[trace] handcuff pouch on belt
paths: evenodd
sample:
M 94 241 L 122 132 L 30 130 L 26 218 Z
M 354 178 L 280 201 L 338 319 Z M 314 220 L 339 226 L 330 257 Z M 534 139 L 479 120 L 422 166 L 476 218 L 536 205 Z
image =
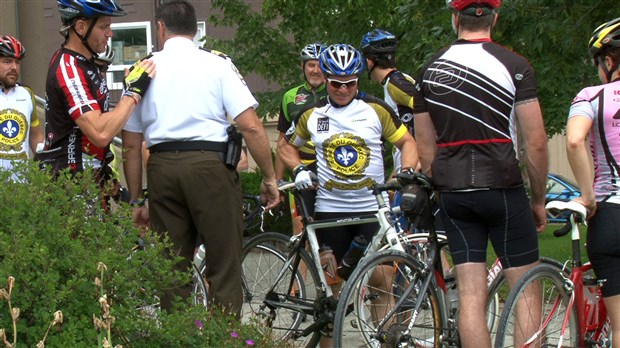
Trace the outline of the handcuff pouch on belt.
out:
M 237 130 L 235 126 L 231 125 L 227 128 L 228 139 L 227 144 L 227 149 L 225 155 L 224 162 L 230 169 L 235 169 L 240 160 L 241 156 L 242 146 L 242 136 Z

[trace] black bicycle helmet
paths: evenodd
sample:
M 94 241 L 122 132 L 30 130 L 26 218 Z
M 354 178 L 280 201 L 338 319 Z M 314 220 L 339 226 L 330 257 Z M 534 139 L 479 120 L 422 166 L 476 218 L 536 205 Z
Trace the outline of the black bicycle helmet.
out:
M 73 20 L 77 18 L 96 18 L 104 16 L 117 17 L 126 15 L 126 13 L 115 0 L 57 0 L 59 10 L 63 24 L 67 25 Z
M 24 57 L 25 53 L 25 49 L 21 42 L 15 38 L 11 36 L 0 36 L 0 56 L 11 57 L 20 60 Z
M 398 43 L 396 36 L 384 30 L 380 29 L 375 29 L 365 34 L 361 41 L 360 49 L 363 54 L 373 54 L 392 53 L 396 52 Z
M 594 58 L 606 47 L 620 47 L 620 17 L 605 23 L 601 25 L 595 29 L 590 40 L 588 44 L 588 51 L 592 58 Z

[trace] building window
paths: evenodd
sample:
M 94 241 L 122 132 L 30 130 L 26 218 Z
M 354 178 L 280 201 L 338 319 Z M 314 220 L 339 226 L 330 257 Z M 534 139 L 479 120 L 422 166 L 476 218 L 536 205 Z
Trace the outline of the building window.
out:
M 198 21 L 200 22 L 197 22 L 197 32 L 193 40 L 196 47 L 200 47 L 204 46 L 204 42 L 201 42 L 200 39 L 206 35 L 206 22 L 202 21 Z
M 152 52 L 151 22 L 146 21 L 145 22 L 113 23 L 111 26 L 114 34 L 109 43 L 114 51 L 114 60 L 107 73 L 108 88 L 112 90 L 119 90 L 123 88 L 122 83 L 124 76 L 124 69 L 134 63 L 141 58 Z

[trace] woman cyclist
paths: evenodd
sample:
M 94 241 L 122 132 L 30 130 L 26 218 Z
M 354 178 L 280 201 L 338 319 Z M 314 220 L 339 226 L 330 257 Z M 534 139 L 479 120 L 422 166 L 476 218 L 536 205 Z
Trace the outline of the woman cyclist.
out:
M 597 278 L 604 281 L 602 288 L 602 294 L 612 325 L 613 336 L 616 340 L 612 347 L 620 347 L 620 269 L 620 184 L 620 144 L 619 140 L 620 134 L 620 51 L 620 17 L 598 27 L 593 33 L 588 45 L 589 52 L 598 71 L 598 75 L 602 84 L 585 88 L 580 91 L 571 104 L 567 127 L 567 149 L 568 159 L 581 191 L 581 197 L 573 200 L 586 206 L 588 212 L 587 253 Z M 589 148 L 595 165 L 591 165 L 588 156 Z

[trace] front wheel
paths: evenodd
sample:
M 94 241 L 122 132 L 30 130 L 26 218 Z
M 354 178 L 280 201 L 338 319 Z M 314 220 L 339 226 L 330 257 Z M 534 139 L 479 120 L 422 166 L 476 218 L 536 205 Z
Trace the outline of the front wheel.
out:
M 548 264 L 541 264 L 526 272 L 511 291 L 507 299 L 500 318 L 494 347 L 578 347 L 578 326 L 576 308 L 569 305 L 571 295 L 565 288 L 566 281 L 562 274 L 562 270 Z M 562 334 L 563 324 L 568 314 L 568 318 L 564 334 Z
M 413 312 L 424 278 L 420 271 L 420 263 L 411 255 L 393 250 L 386 250 L 373 255 L 361 262 L 346 283 L 339 300 L 334 322 L 334 347 L 378 347 L 387 346 L 440 347 L 441 322 L 439 302 L 433 285 L 426 289 L 418 313 Z M 413 291 L 391 317 L 382 326 L 381 324 L 397 302 L 401 299 L 409 287 L 413 287 Z
M 303 335 L 303 331 L 314 322 L 315 315 L 313 309 L 319 295 L 319 275 L 308 253 L 302 249 L 298 251 L 301 258 L 300 267 L 294 270 L 291 262 L 287 267 L 290 237 L 274 232 L 266 232 L 251 238 L 244 246 L 242 254 L 242 274 L 243 300 L 241 317 L 242 323 L 265 325 L 274 336 L 292 342 L 295 346 L 314 347 L 320 339 L 319 331 Z M 292 280 L 294 286 L 288 291 Z

